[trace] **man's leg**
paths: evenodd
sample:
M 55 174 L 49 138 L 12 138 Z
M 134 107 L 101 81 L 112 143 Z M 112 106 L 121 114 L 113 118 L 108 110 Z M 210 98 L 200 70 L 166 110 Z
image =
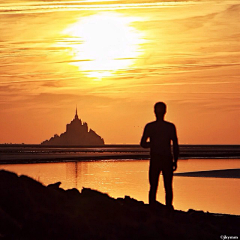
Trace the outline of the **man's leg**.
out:
M 167 207 L 171 207 L 172 209 L 173 193 L 172 187 L 173 173 L 172 166 L 169 166 L 163 169 L 163 176 L 164 182 L 165 192 L 166 196 L 165 194 L 166 205 Z
M 151 205 L 155 203 L 156 201 L 156 196 L 158 185 L 159 178 L 160 172 L 160 168 L 156 165 L 158 164 L 152 164 L 154 163 L 150 162 L 149 175 L 150 190 L 149 191 L 149 204 Z

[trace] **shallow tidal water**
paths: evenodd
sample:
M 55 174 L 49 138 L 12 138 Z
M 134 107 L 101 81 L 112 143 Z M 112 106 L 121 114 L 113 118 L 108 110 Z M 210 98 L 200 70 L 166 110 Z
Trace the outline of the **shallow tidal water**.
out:
M 147 203 L 148 199 L 148 191 L 149 187 L 148 178 L 148 174 L 149 160 L 105 160 L 103 161 L 69 162 L 63 163 L 18 164 L 8 165 L 0 165 L 0 169 L 3 169 L 14 172 L 20 175 L 24 174 L 33 178 L 46 185 L 60 181 L 62 182 L 61 187 L 65 189 L 76 188 L 80 191 L 83 187 L 95 189 L 99 191 L 104 192 L 115 198 L 127 195 L 138 200 Z M 183 177 L 178 176 L 174 176 L 173 184 L 174 200 L 173 204 L 176 209 L 185 211 L 191 209 L 207 211 L 217 213 L 222 213 L 240 215 L 240 209 L 239 205 L 240 199 L 240 179 L 226 178 Z M 228 169 L 239 168 L 240 164 L 240 159 L 191 159 L 187 160 L 179 160 L 177 172 L 184 172 Z M 161 175 L 158 189 L 157 200 L 164 204 L 165 195 L 163 187 L 162 177 Z

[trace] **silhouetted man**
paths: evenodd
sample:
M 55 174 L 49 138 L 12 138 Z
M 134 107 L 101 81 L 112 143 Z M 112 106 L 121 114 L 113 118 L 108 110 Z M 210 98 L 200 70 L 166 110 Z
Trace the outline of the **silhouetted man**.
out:
M 143 148 L 150 148 L 150 156 L 149 179 L 150 184 L 149 199 L 149 204 L 154 205 L 156 201 L 156 196 L 159 178 L 160 173 L 162 172 L 163 176 L 165 190 L 166 196 L 166 206 L 171 209 L 173 209 L 172 202 L 173 198 L 172 185 L 173 173 L 177 168 L 177 163 L 179 151 L 178 148 L 178 142 L 175 125 L 171 123 L 164 120 L 164 116 L 166 112 L 166 106 L 164 102 L 159 102 L 154 105 L 154 110 L 156 117 L 156 121 L 148 123 L 145 127 L 142 138 L 140 143 Z M 173 149 L 174 161 L 171 151 L 171 141 L 173 144 Z M 150 141 L 147 140 L 150 139 Z

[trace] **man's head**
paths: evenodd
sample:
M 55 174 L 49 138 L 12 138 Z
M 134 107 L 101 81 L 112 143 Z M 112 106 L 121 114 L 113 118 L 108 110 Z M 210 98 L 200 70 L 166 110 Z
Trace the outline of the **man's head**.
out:
M 166 104 L 162 102 L 157 102 L 154 106 L 154 111 L 157 118 L 158 119 L 163 119 L 164 116 L 166 112 Z

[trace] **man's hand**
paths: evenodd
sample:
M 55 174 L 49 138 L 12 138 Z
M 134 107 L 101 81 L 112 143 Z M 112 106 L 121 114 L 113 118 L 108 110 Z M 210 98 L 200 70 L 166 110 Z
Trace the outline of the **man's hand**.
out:
M 173 171 L 176 171 L 177 167 L 177 162 L 174 161 L 173 164 Z

